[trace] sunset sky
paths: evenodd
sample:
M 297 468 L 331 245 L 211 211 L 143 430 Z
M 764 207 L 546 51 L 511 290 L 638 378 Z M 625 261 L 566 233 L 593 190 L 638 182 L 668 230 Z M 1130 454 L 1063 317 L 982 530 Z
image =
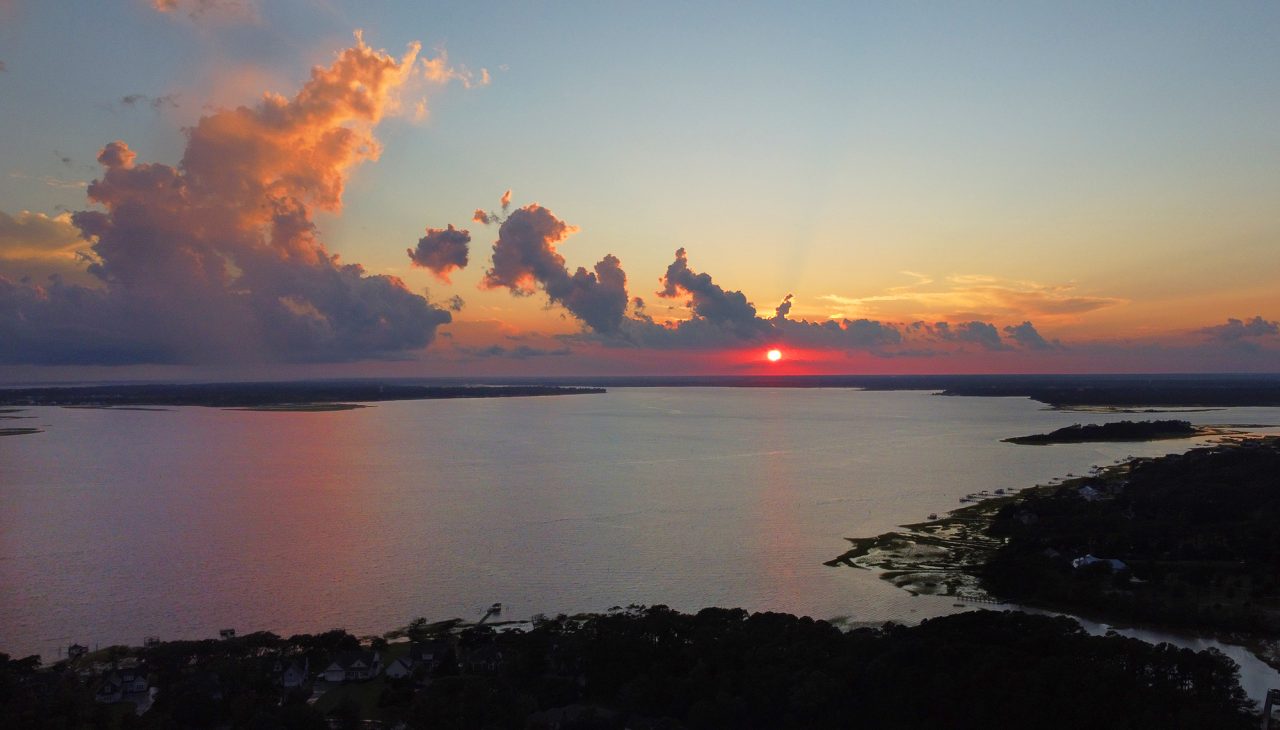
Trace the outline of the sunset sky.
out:
M 119 0 L 112 2 L 0 2 L 0 381 L 95 378 L 671 373 L 1168 372 L 1280 372 L 1280 4 L 1272 3 L 741 3 L 343 2 L 336 0 Z

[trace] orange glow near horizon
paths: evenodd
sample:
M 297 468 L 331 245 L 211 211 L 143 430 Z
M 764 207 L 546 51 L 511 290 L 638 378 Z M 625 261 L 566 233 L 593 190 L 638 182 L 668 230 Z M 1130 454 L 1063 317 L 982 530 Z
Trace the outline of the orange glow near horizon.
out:
M 782 358 L 782 352 L 778 349 L 769 349 L 766 354 L 766 358 L 771 362 L 779 362 Z

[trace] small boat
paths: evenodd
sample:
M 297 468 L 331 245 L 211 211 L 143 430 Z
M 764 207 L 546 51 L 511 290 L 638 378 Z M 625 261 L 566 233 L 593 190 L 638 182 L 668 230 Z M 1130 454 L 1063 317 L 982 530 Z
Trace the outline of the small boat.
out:
M 927 516 L 929 520 L 936 520 L 937 518 L 937 514 L 935 513 L 931 513 Z

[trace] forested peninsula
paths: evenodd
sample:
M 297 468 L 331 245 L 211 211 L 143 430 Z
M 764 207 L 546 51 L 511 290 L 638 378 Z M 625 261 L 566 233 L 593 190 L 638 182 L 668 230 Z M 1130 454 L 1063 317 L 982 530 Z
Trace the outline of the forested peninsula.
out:
M 1073 425 L 1055 430 L 1049 433 L 1007 438 L 1005 442 L 1026 445 L 1041 445 L 1070 443 L 1144 441 L 1167 439 L 1187 438 L 1215 433 L 1214 429 L 1197 427 L 1187 421 L 1176 420 L 1143 421 L 1137 422 L 1125 421 L 1101 424 Z
M 1011 602 L 1095 616 L 1107 620 L 1231 634 L 1258 649 L 1269 664 L 1280 665 L 1273 639 L 1280 633 L 1280 484 L 1280 437 L 1242 439 L 1162 457 L 1133 459 L 1093 474 L 982 501 L 944 517 L 871 538 L 854 538 L 851 549 L 827 564 L 884 569 L 884 577 L 909 590 L 956 595 L 990 595 Z

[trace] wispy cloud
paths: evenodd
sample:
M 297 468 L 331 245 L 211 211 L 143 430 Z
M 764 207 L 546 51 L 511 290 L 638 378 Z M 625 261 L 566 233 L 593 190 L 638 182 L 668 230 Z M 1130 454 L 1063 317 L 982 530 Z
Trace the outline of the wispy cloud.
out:
M 436 48 L 436 57 L 424 58 L 420 62 L 424 78 L 433 83 L 440 84 L 456 82 L 469 89 L 475 87 L 488 85 L 491 81 L 491 76 L 488 70 L 482 67 L 477 74 L 461 64 L 456 65 L 450 64 L 447 51 L 442 48 Z
M 226 23 L 257 23 L 261 21 L 260 11 L 256 0 L 151 0 L 152 9 L 165 14 L 177 14 L 181 11 L 185 11 L 185 15 L 193 21 L 210 21 Z
M 61 189 L 82 189 L 87 187 L 89 183 L 87 180 L 79 180 L 62 178 L 50 175 L 31 175 L 20 172 L 9 172 L 10 178 L 29 180 L 38 182 L 46 186 Z
M 829 294 L 819 297 L 831 306 L 831 316 L 841 318 L 855 316 L 934 320 L 939 319 L 1004 319 L 1033 318 L 1050 320 L 1075 318 L 1088 313 L 1126 303 L 1122 298 L 1079 294 L 1074 284 L 1047 284 L 1029 281 L 1005 280 L 993 276 L 977 274 L 951 275 L 939 282 L 924 274 L 903 271 L 914 280 L 906 284 L 886 289 L 884 293 L 864 296 Z
M 77 260 L 76 252 L 87 247 L 88 243 L 82 237 L 78 228 L 73 224 L 69 212 L 53 216 L 24 210 L 13 216 L 0 210 L 0 260 L 11 262 L 38 260 L 60 260 L 71 262 Z
M 471 358 L 504 358 L 522 360 L 539 357 L 561 357 L 571 355 L 573 351 L 567 346 L 555 348 L 544 348 L 525 345 L 520 345 L 513 347 L 505 347 L 498 344 L 486 347 L 473 347 L 459 346 L 454 348 L 459 352 Z
M 134 93 L 120 98 L 118 102 L 121 106 L 132 108 L 147 106 L 157 112 L 167 108 L 178 108 L 178 94 L 166 94 L 158 96 L 151 96 L 139 93 Z

